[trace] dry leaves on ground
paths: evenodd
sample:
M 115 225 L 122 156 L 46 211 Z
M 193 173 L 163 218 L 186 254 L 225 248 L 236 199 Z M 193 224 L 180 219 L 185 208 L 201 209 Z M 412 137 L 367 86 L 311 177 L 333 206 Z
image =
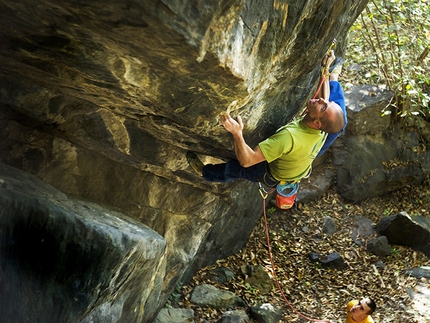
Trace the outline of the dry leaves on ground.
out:
M 392 255 L 382 259 L 369 253 L 365 247 L 356 245 L 350 236 L 355 215 L 361 215 L 370 219 L 376 224 L 383 217 L 404 211 L 411 215 L 430 217 L 430 194 L 429 183 L 417 187 L 408 186 L 401 190 L 380 198 L 367 199 L 358 205 L 346 203 L 332 189 L 320 200 L 285 211 L 267 207 L 267 214 L 271 246 L 278 279 L 287 299 L 296 310 L 314 319 L 329 319 L 333 322 L 345 322 L 345 309 L 349 300 L 365 297 L 372 297 L 376 302 L 379 308 L 372 316 L 376 322 L 423 323 L 423 318 L 410 312 L 411 302 L 406 289 L 415 287 L 417 279 L 405 275 L 403 271 L 418 266 L 430 266 L 430 260 L 422 252 L 418 252 L 406 247 L 392 245 Z M 190 303 L 189 298 L 194 286 L 204 283 L 210 283 L 220 288 L 230 290 L 242 298 L 249 306 L 269 302 L 279 307 L 283 312 L 282 322 L 308 322 L 290 308 L 276 287 L 268 294 L 263 295 L 257 290 L 246 284 L 240 270 L 241 265 L 251 264 L 265 266 L 268 273 L 272 272 L 266 240 L 263 217 L 251 234 L 245 247 L 237 254 L 199 271 L 190 283 L 182 288 L 182 299 L 177 306 L 191 308 L 195 311 L 195 321 L 213 323 L 220 319 L 224 311 L 199 307 Z M 316 263 L 310 261 L 308 255 L 312 251 L 324 255 L 337 251 L 344 259 L 347 265 L 347 269 L 327 269 Z M 230 282 L 220 285 L 210 281 L 208 273 L 218 267 L 227 267 L 234 271 L 236 277 Z M 325 235 L 321 230 L 323 220 L 328 215 L 336 221 L 338 229 L 332 236 Z M 385 266 L 380 270 L 374 263 L 381 259 Z M 430 289 L 430 280 L 425 281 Z

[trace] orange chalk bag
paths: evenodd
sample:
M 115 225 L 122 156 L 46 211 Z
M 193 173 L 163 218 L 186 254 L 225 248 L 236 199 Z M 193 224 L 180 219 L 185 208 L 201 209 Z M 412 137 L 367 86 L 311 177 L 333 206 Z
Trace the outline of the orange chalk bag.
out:
M 299 182 L 295 182 L 293 183 L 283 183 L 285 184 L 279 183 L 276 187 L 276 206 L 281 209 L 289 209 L 294 205 L 296 198 L 297 193 L 299 186 Z

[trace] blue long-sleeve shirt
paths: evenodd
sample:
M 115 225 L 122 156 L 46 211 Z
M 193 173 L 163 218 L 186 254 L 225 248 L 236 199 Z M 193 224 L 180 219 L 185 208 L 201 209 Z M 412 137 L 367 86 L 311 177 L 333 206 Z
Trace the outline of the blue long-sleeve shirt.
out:
M 338 104 L 341 108 L 344 114 L 344 126 L 341 131 L 334 134 L 328 134 L 324 144 L 318 154 L 317 157 L 321 156 L 332 144 L 337 137 L 343 132 L 346 127 L 348 121 L 347 120 L 345 101 L 344 94 L 341 84 L 337 81 L 329 81 L 330 90 L 329 101 L 333 101 Z

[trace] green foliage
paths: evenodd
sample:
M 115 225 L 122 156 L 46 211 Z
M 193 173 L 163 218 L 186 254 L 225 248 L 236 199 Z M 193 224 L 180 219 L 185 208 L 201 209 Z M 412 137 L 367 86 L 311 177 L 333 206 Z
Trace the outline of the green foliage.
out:
M 182 295 L 181 291 L 182 287 L 182 283 L 178 283 L 175 287 L 174 291 L 172 293 L 169 297 L 165 305 L 166 308 L 171 308 L 173 304 L 176 304 Z
M 361 83 L 367 83 L 379 85 L 384 84 L 394 92 L 393 109 L 397 117 L 403 117 L 421 114 L 427 119 L 430 115 L 430 19 L 430 0 L 371 0 L 366 8 L 350 30 L 348 37 L 348 49 L 346 55 L 347 61 L 359 63 L 365 72 L 361 74 Z M 387 108 L 382 114 L 389 114 L 393 111 Z
M 274 207 L 272 207 L 268 209 L 267 212 L 269 214 L 271 214 L 275 212 L 276 210 L 276 208 Z

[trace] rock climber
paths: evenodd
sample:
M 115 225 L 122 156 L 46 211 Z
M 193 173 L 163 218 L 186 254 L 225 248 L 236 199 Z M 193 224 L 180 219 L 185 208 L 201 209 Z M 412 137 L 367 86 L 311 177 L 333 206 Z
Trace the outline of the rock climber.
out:
M 236 158 L 225 163 L 203 165 L 194 152 L 187 152 L 187 160 L 191 167 L 207 181 L 228 182 L 240 178 L 262 183 L 269 187 L 274 187 L 281 182 L 295 182 L 309 175 L 313 160 L 328 148 L 334 140 L 344 129 L 346 125 L 346 115 L 342 89 L 337 79 L 343 64 L 343 60 L 338 58 L 331 68 L 330 67 L 336 58 L 332 50 L 322 61 L 323 71 L 322 75 L 323 83 L 315 99 L 309 100 L 301 117 L 280 128 L 276 133 L 260 143 L 253 149 L 246 143 L 242 132 L 244 125 L 240 116 L 235 120 L 227 112 L 221 115 L 222 126 L 233 135 Z

